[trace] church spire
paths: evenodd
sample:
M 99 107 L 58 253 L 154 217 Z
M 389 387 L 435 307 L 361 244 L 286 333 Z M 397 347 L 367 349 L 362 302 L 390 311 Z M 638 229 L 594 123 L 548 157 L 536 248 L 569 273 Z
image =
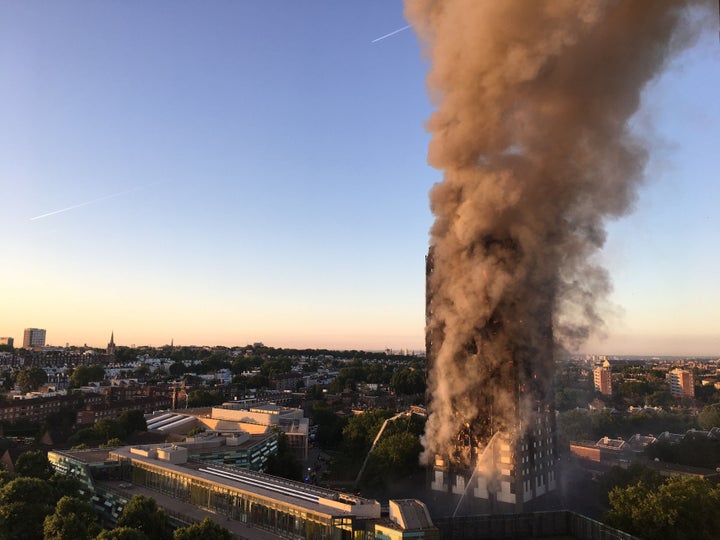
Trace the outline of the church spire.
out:
M 107 346 L 106 353 L 109 356 L 114 356 L 116 351 L 116 347 L 114 341 L 114 331 L 112 331 L 110 341 Z

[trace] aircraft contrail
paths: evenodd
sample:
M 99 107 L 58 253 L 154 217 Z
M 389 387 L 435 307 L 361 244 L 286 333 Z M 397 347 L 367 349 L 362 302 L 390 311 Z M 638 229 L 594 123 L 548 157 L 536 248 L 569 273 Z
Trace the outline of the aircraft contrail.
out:
M 118 197 L 148 187 L 159 182 L 155 182 L 144 186 L 136 187 L 128 190 L 104 196 L 84 202 L 61 209 L 60 209 L 30 218 L 30 221 L 44 218 L 69 211 L 75 209 L 93 204 L 102 201 Z
M 371 43 L 375 43 L 385 39 L 410 28 L 411 28 L 412 25 L 407 25 L 387 34 L 377 38 L 371 41 Z

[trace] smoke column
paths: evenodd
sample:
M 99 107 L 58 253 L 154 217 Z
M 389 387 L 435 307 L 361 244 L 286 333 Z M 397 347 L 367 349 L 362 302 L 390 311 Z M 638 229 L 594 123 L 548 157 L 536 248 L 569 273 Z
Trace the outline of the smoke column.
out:
M 593 256 L 605 242 L 604 221 L 631 211 L 647 156 L 645 146 L 628 130 L 628 120 L 638 110 L 643 86 L 663 69 L 670 55 L 693 40 L 686 15 L 691 3 L 678 0 L 446 0 L 405 0 L 405 17 L 422 39 L 431 67 L 426 83 L 436 109 L 426 125 L 432 136 L 428 156 L 429 164 L 444 171 L 444 179 L 430 190 L 431 207 L 436 219 L 431 231 L 428 325 L 433 360 L 429 361 L 429 413 L 422 460 L 430 461 L 435 454 L 452 455 L 459 434 L 469 426 L 488 425 L 487 436 L 495 430 L 512 430 L 548 386 L 552 376 L 552 352 L 558 345 L 577 346 L 601 320 L 596 303 L 610 291 L 607 273 L 593 262 Z

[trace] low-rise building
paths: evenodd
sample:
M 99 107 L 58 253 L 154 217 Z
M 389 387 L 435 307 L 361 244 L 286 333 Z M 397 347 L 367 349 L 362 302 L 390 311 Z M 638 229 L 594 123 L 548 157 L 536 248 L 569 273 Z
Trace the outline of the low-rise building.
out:
M 423 504 L 419 502 L 391 501 L 391 525 L 381 516 L 381 507 L 378 501 L 233 467 L 187 461 L 188 452 L 177 445 L 146 445 L 146 446 L 84 451 L 50 451 L 48 457 L 56 471 L 78 478 L 97 509 L 110 521 L 116 521 L 124 506 L 133 494 L 145 494 L 155 498 L 159 506 L 167 511 L 176 524 L 186 524 L 203 519 L 196 512 L 203 512 L 239 537 L 252 538 L 326 539 L 415 538 L 438 538 L 437 533 Z

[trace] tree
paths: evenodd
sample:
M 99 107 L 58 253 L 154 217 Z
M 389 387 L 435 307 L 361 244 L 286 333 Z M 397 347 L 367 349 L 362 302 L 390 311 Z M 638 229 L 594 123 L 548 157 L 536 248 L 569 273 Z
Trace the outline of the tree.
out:
M 380 480 L 384 482 L 409 476 L 419 468 L 419 456 L 422 446 L 417 435 L 407 432 L 402 432 L 382 437 L 370 455 L 367 472 L 362 479 L 366 482 L 371 479 L 375 481 Z
M 123 445 L 123 441 L 119 438 L 109 438 L 105 444 L 100 446 L 109 447 L 118 447 Z
M 172 539 L 172 530 L 166 513 L 158 508 L 155 500 L 151 498 L 140 495 L 134 495 L 125 507 L 117 523 L 121 527 L 130 527 L 138 529 L 154 540 Z
M 44 540 L 89 540 L 95 537 L 98 531 L 98 527 L 95 522 L 96 516 L 91 504 L 79 498 L 64 496 L 57 503 L 53 514 L 46 516 L 44 523 Z
M 202 522 L 178 529 L 174 533 L 174 540 L 232 540 L 233 536 L 227 529 L 215 523 L 206 517 Z
M 669 479 L 655 491 L 642 482 L 626 488 L 615 488 L 610 493 L 611 508 L 606 515 L 605 522 L 610 525 L 646 540 L 682 540 L 691 538 L 701 540 L 710 540 L 717 537 L 717 532 L 720 528 L 720 488 L 715 488 L 706 480 L 700 478 L 675 476 Z
M 97 421 L 93 428 L 99 439 L 106 441 L 112 438 L 121 438 L 125 436 L 125 430 L 119 421 L 108 419 L 102 419 Z
M 44 370 L 40 368 L 32 368 L 23 370 L 18 373 L 16 379 L 16 383 L 20 388 L 20 390 L 24 393 L 35 391 L 39 386 L 47 381 L 47 376 Z
M 46 452 L 38 450 L 30 450 L 24 452 L 18 456 L 15 465 L 15 471 L 20 476 L 38 478 L 43 480 L 47 480 L 53 475 L 54 471 L 48 460 Z
M 124 412 L 117 419 L 120 424 L 125 431 L 125 435 L 129 435 L 137 431 L 147 431 L 147 424 L 142 410 L 137 409 Z
M 316 435 L 316 440 L 321 447 L 326 448 L 336 448 L 342 440 L 342 433 L 344 425 L 344 420 L 337 416 L 329 406 L 323 402 L 316 402 L 312 408 L 312 417 L 314 422 L 319 426 Z
M 105 371 L 103 367 L 98 365 L 94 365 L 90 366 L 79 366 L 74 369 L 70 377 L 70 382 L 72 387 L 78 387 L 85 386 L 92 381 L 102 381 L 105 377 Z
M 53 511 L 55 498 L 52 488 L 47 482 L 38 478 L 20 477 L 7 483 L 0 491 L 0 539 L 4 540 L 27 539 L 41 539 L 43 535 L 43 524 L 45 517 Z
M 287 437 L 284 432 L 277 430 L 278 444 L 278 448 L 277 453 L 269 457 L 266 464 L 266 473 L 298 481 L 302 480 L 302 465 L 291 449 L 288 444 Z
M 103 530 L 96 538 L 96 540 L 151 540 L 144 532 L 134 528 L 125 526 L 121 526 L 110 530 Z
M 343 439 L 346 449 L 351 453 L 364 455 L 369 449 L 374 439 L 381 427 L 384 421 L 392 415 L 391 411 L 383 409 L 374 409 L 351 417 L 343 429 Z
M 702 429 L 709 430 L 714 427 L 720 427 L 720 403 L 713 403 L 715 404 L 708 405 L 704 407 L 698 416 L 698 423 Z
M 609 493 L 616 488 L 626 488 L 641 482 L 651 490 L 657 489 L 662 484 L 662 477 L 655 471 L 639 463 L 632 463 L 629 467 L 625 468 L 618 466 L 614 466 L 607 472 L 600 477 L 599 484 L 601 494 L 604 504 L 608 504 L 609 500 Z
M 405 368 L 394 372 L 390 380 L 390 385 L 397 394 L 403 394 L 407 395 L 416 394 L 423 394 L 426 389 L 425 374 L 420 370 L 409 368 Z
M 175 377 L 182 375 L 188 371 L 188 369 L 182 361 L 175 361 L 168 367 L 169 374 Z
M 86 486 L 79 480 L 75 477 L 59 473 L 54 473 L 47 482 L 52 488 L 56 498 L 57 499 L 67 496 L 78 498 L 81 498 L 81 492 Z

